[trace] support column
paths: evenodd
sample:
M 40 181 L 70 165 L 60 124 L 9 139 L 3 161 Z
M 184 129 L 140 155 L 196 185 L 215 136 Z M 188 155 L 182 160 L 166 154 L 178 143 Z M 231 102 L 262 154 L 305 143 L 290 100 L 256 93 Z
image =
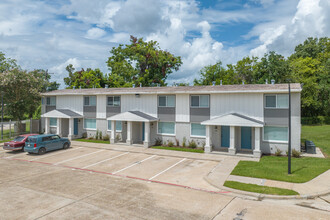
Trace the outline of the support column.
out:
M 261 128 L 257 127 L 255 129 L 255 146 L 253 152 L 254 157 L 258 157 L 259 158 L 261 157 L 260 142 L 260 129 Z
M 112 120 L 111 123 L 111 134 L 110 143 L 114 144 L 116 141 L 116 121 Z
M 62 136 L 62 128 L 61 124 L 62 120 L 59 118 L 57 118 L 57 135 Z
M 45 134 L 49 134 L 50 132 L 50 118 L 46 117 L 48 118 L 45 118 Z
M 211 125 L 206 125 L 206 140 L 204 150 L 205 153 L 210 153 L 212 150 L 211 132 L 211 127 L 212 129 Z
M 145 147 L 147 148 L 151 146 L 150 135 L 150 122 L 145 122 L 145 133 L 144 137 L 145 139 L 143 143 L 144 143 L 144 147 Z
M 230 126 L 230 145 L 228 150 L 229 154 L 233 154 L 232 155 L 236 154 L 235 138 L 235 128 L 234 126 Z
M 126 143 L 130 145 L 134 144 L 133 143 L 132 138 L 132 123 L 133 122 L 129 121 L 127 123 L 127 136 Z
M 71 118 L 69 120 L 69 132 L 68 137 L 71 141 L 72 140 L 74 135 L 73 136 L 74 130 L 74 120 L 75 119 Z

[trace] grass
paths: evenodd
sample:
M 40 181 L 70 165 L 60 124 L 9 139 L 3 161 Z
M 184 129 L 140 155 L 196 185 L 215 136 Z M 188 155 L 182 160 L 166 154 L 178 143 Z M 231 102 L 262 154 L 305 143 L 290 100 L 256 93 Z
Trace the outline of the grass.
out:
M 74 139 L 74 141 L 86 142 L 95 143 L 110 144 L 110 141 L 99 140 L 91 139 L 86 139 L 83 138 L 79 139 Z
M 240 161 L 234 169 L 231 174 L 235 175 L 267 179 L 290 182 L 301 183 L 306 182 L 314 178 L 322 173 L 326 171 L 330 168 L 330 159 L 314 158 L 305 157 L 301 158 L 292 158 L 291 168 L 292 174 L 290 175 L 287 174 L 288 161 L 287 157 L 263 156 L 259 162 L 249 161 Z
M 202 149 L 197 149 L 199 148 L 194 149 L 190 148 L 174 147 L 160 146 L 153 146 L 150 148 L 160 149 L 169 150 L 180 151 L 189 152 L 200 153 L 204 153 L 204 150 Z
M 259 193 L 263 194 L 280 195 L 299 195 L 299 193 L 295 191 L 292 190 L 279 188 L 275 187 L 261 186 L 253 184 L 242 183 L 234 181 L 226 181 L 224 184 L 224 186 L 235 189 L 246 191 Z
M 330 125 L 322 125 L 320 126 L 302 126 L 302 131 L 301 136 L 302 142 L 303 144 L 305 140 L 310 140 L 314 142 L 317 148 L 318 147 L 319 147 L 325 155 L 325 156 L 329 158 L 330 156 Z
M 1 125 L 0 128 L 0 143 L 3 143 L 11 140 L 20 134 L 16 133 L 15 134 L 14 127 L 14 122 L 11 126 L 11 129 L 5 129 L 3 131 L 3 140 L 1 140 Z M 26 131 L 22 133 L 24 134 L 26 134 L 30 133 L 30 121 L 27 121 L 26 124 Z M 10 131 L 11 130 L 11 133 Z

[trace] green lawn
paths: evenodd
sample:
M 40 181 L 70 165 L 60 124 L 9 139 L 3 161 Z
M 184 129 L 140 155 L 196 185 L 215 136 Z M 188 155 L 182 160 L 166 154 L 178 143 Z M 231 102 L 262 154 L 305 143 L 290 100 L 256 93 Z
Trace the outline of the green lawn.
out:
M 329 158 L 330 156 L 330 125 L 323 125 L 319 126 L 302 126 L 302 130 L 301 137 L 303 143 L 306 139 L 309 140 L 313 141 L 317 147 L 319 147 L 325 155 L 326 156 Z
M 199 153 L 204 153 L 204 151 L 205 150 L 201 149 L 196 148 L 198 149 L 187 148 L 175 147 L 159 146 L 153 146 L 150 148 L 161 149 L 169 150 L 180 151 L 190 152 Z
M 259 186 L 260 185 L 242 183 L 234 181 L 226 181 L 224 184 L 224 186 L 235 189 L 252 192 L 260 193 L 264 194 L 279 195 L 299 195 L 299 193 L 295 191 L 287 189 L 277 188 L 275 187 Z
M 260 162 L 248 161 L 240 161 L 234 169 L 231 174 L 234 175 L 253 177 L 282 181 L 300 183 L 306 182 L 314 178 L 324 172 L 330 169 L 330 159 L 314 158 L 305 157 L 301 158 L 292 158 L 292 166 L 291 168 L 292 174 L 290 175 L 287 174 L 288 166 L 288 161 L 287 157 L 263 156 L 260 160 Z
M 110 144 L 110 141 L 98 140 L 90 139 L 86 139 L 80 138 L 82 139 L 74 139 L 74 141 L 86 142 L 95 143 Z

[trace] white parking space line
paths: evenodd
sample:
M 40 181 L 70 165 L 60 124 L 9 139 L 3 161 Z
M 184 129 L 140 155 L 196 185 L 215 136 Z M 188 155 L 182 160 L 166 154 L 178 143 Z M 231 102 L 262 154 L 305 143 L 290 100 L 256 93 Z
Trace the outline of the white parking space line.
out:
M 16 154 L 8 157 L 4 157 L 5 159 L 9 159 L 17 156 L 24 155 L 26 154 L 18 153 Z
M 96 165 L 104 162 L 109 161 L 111 160 L 127 154 L 129 154 L 129 152 L 128 152 L 121 154 L 107 159 L 97 162 L 93 164 L 88 165 L 82 168 L 83 169 L 85 169 Z
M 152 158 L 156 156 L 157 155 L 152 155 L 154 156 L 151 156 L 141 161 L 136 162 L 127 167 L 124 168 L 115 172 L 112 173 L 115 174 L 125 170 L 141 163 Z
M 62 161 L 55 163 L 54 165 L 62 164 L 63 163 L 77 159 L 88 156 L 94 154 L 104 151 L 106 151 L 104 149 L 102 150 L 97 151 L 90 153 L 86 154 L 72 158 Z
M 183 158 L 183 159 L 171 166 L 159 173 L 148 179 L 151 180 L 164 173 L 174 167 L 179 164 L 185 160 L 187 159 L 185 158 Z
M 70 151 L 76 150 L 81 148 L 83 147 L 78 147 L 76 148 L 70 149 L 62 151 L 55 153 L 51 153 L 44 156 L 38 157 L 31 160 L 29 161 L 33 161 L 41 159 L 52 156 L 56 155 Z

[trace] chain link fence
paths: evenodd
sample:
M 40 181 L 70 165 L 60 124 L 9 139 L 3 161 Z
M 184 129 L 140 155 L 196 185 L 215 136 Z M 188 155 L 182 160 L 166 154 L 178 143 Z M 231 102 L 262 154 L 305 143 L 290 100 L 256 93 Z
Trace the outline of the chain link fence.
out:
M 30 120 L 25 120 L 21 121 L 21 129 L 18 128 L 19 124 L 17 121 L 1 122 L 0 123 L 0 143 L 2 143 L 11 140 L 15 137 L 23 134 L 36 133 L 40 133 L 41 131 L 41 123 L 40 119 L 28 119 Z

